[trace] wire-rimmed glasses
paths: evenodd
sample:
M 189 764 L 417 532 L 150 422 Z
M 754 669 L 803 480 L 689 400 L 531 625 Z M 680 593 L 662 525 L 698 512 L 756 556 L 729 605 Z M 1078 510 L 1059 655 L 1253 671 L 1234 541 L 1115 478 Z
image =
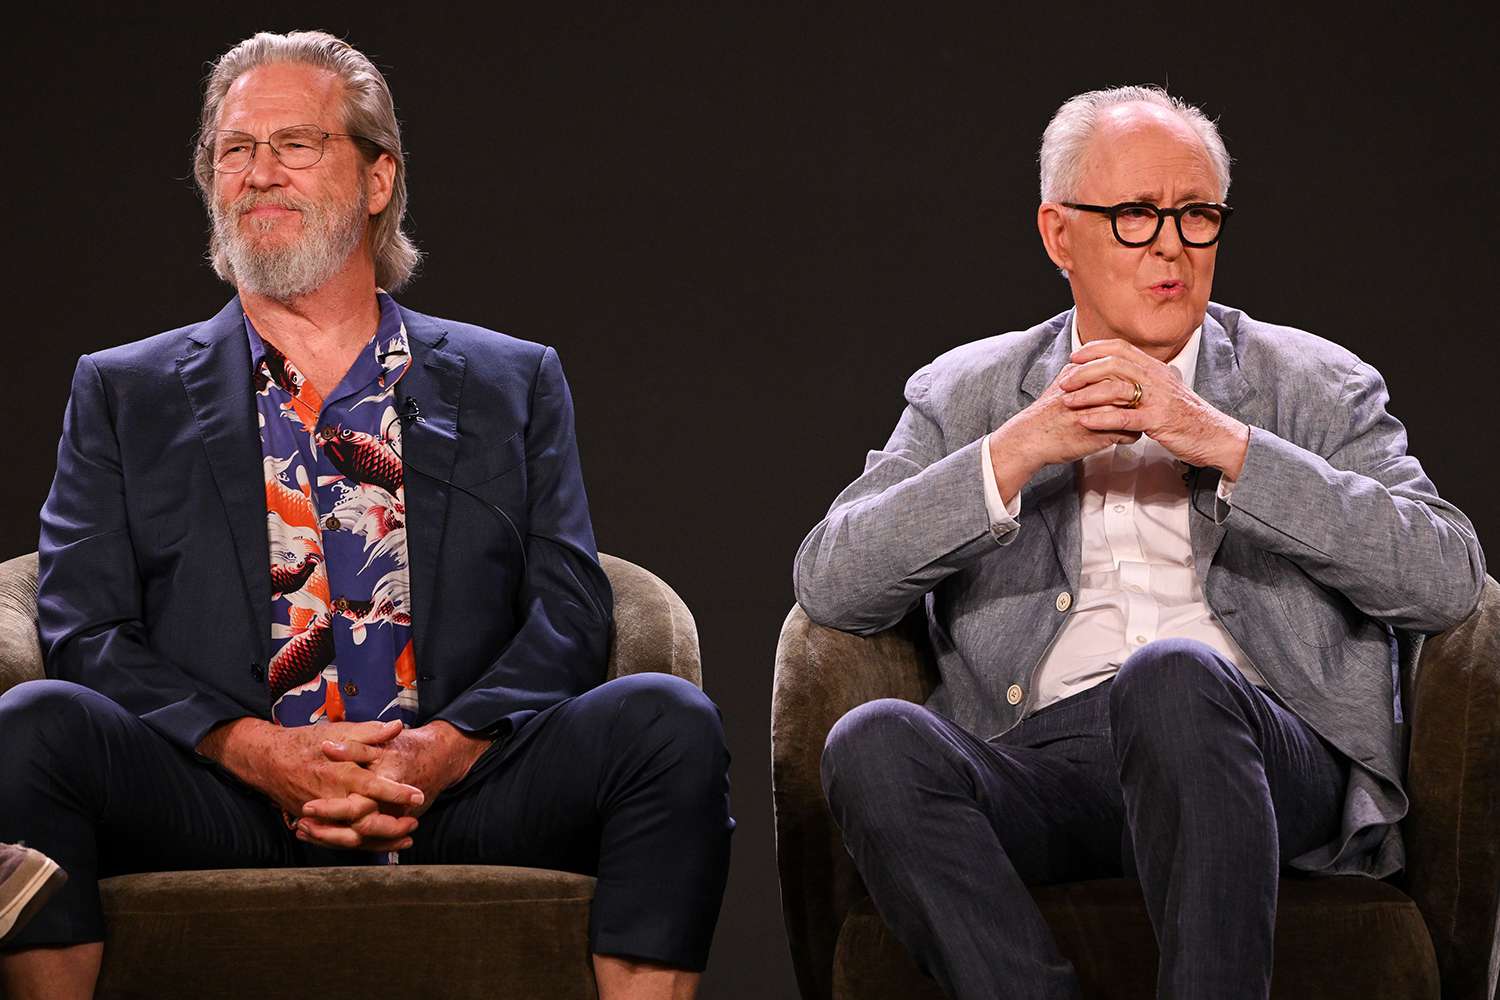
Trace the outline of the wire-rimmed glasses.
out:
M 315 165 L 324 155 L 326 140 L 336 137 L 345 137 L 358 140 L 366 137 L 353 134 L 327 132 L 317 125 L 305 124 L 285 127 L 272 132 L 267 140 L 259 140 L 247 133 L 233 130 L 217 130 L 207 133 L 203 145 L 208 151 L 213 169 L 220 173 L 238 173 L 248 168 L 253 161 L 256 148 L 260 145 L 267 145 L 282 165 L 289 169 L 303 169 Z

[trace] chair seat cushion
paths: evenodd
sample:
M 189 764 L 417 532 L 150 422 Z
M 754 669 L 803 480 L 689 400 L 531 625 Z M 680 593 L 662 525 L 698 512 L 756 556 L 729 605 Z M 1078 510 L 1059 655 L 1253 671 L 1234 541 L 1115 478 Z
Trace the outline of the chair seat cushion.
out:
M 595 879 L 565 872 L 510 867 L 457 865 L 171 872 L 120 876 L 100 881 L 108 935 L 99 993 L 100 997 L 206 997 L 404 996 L 592 998 L 596 995 L 586 932 Z
M 1272 997 L 1293 999 L 1388 997 L 1438 1000 L 1438 973 L 1430 939 L 1415 902 L 1389 884 L 1359 877 L 1320 879 L 1287 878 L 1280 881 Z M 1138 884 L 1134 880 L 1110 879 L 1034 888 L 1033 894 L 1064 955 L 1074 963 L 1086 998 L 1148 1000 L 1155 995 L 1157 949 Z M 842 927 L 835 956 L 834 995 L 837 1000 L 941 999 L 942 995 L 890 933 L 867 897 L 854 907 Z

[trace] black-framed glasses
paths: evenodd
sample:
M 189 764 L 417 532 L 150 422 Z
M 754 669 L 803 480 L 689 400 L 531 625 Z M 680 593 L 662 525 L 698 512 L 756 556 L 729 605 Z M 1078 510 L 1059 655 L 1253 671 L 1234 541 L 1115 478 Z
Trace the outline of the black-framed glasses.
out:
M 1147 246 L 1156 241 L 1166 217 L 1172 217 L 1176 225 L 1179 238 L 1183 245 L 1197 248 L 1208 247 L 1217 242 L 1228 219 L 1234 212 L 1230 206 L 1219 203 L 1192 203 L 1176 208 L 1163 208 L 1147 202 L 1124 202 L 1109 206 L 1063 202 L 1064 207 L 1109 215 L 1116 241 L 1126 246 L 1136 248 Z
M 263 144 L 268 146 L 281 164 L 289 169 L 305 169 L 318 163 L 324 154 L 326 142 L 329 138 L 341 137 L 369 141 L 366 137 L 354 134 L 329 132 L 316 125 L 306 124 L 285 127 L 272 132 L 267 140 L 258 140 L 248 133 L 231 130 L 215 130 L 207 134 L 203 146 L 208 150 L 213 169 L 221 173 L 238 173 L 248 168 L 253 161 L 256 147 Z

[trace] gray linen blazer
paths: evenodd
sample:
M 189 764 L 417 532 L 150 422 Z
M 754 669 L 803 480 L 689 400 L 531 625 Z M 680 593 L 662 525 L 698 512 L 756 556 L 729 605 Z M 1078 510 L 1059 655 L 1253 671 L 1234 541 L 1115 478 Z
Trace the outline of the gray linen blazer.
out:
M 1194 391 L 1252 428 L 1246 461 L 1229 504 L 1217 500 L 1218 470 L 1191 471 L 1191 546 L 1207 603 L 1280 699 L 1353 762 L 1339 838 L 1291 861 L 1304 871 L 1388 876 L 1405 862 L 1397 824 L 1409 808 L 1404 788 L 1406 738 L 1401 705 L 1402 668 L 1414 664 L 1421 634 L 1450 628 L 1476 607 L 1484 577 L 1483 556 L 1470 520 L 1441 497 L 1407 449 L 1404 427 L 1386 409 L 1388 394 L 1380 374 L 1349 351 L 1301 330 L 1258 322 L 1238 310 L 1210 303 L 1205 317 Z M 1017 723 L 1031 700 L 1034 672 L 1062 627 L 1077 589 L 1081 544 L 1075 465 L 1048 466 L 1023 488 L 1018 529 L 996 535 L 987 516 L 981 480 L 981 438 L 1038 397 L 1070 356 L 1069 311 L 1026 331 L 1003 334 L 953 349 L 913 375 L 904 389 L 907 405 L 886 447 L 869 454 L 863 474 L 842 492 L 799 548 L 794 575 L 797 600 L 814 621 L 849 632 L 871 633 L 894 625 L 923 598 L 941 680 L 928 706 L 984 738 L 998 735 Z M 1005 695 L 1013 684 L 1026 694 L 1013 706 Z

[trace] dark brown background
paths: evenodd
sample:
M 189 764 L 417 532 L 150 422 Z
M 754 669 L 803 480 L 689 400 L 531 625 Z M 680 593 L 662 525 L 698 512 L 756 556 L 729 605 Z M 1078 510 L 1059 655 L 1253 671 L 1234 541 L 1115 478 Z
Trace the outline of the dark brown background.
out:
M 0 558 L 33 549 L 70 373 L 77 354 L 210 316 L 229 294 L 201 261 L 205 225 L 187 169 L 204 62 L 258 28 L 322 27 L 346 36 L 387 70 L 407 132 L 415 234 L 431 259 L 403 302 L 556 346 L 576 394 L 580 443 L 600 547 L 650 567 L 678 590 L 698 618 L 708 690 L 723 708 L 732 745 L 737 847 L 705 997 L 789 997 L 793 990 L 775 887 L 767 741 L 772 660 L 778 627 L 790 604 L 790 561 L 802 536 L 895 424 L 905 375 L 951 345 L 1044 319 L 1070 304 L 1035 235 L 1035 147 L 1051 111 L 1073 92 L 1123 82 L 1164 82 L 1218 118 L 1237 165 L 1231 200 L 1239 209 L 1221 252 L 1216 299 L 1342 342 L 1381 369 L 1430 475 L 1493 543 L 1496 222 L 1496 23 L 1382 12 L 1283 14 L 1261 4 L 1224 18 L 1199 5 L 1086 7 L 806 5 L 602 4 L 556 11 L 506 4 L 479 15 L 428 3 L 393 6 L 311 2 L 147 15 L 108 13 L 10 25 L 5 59 L 7 257 Z

